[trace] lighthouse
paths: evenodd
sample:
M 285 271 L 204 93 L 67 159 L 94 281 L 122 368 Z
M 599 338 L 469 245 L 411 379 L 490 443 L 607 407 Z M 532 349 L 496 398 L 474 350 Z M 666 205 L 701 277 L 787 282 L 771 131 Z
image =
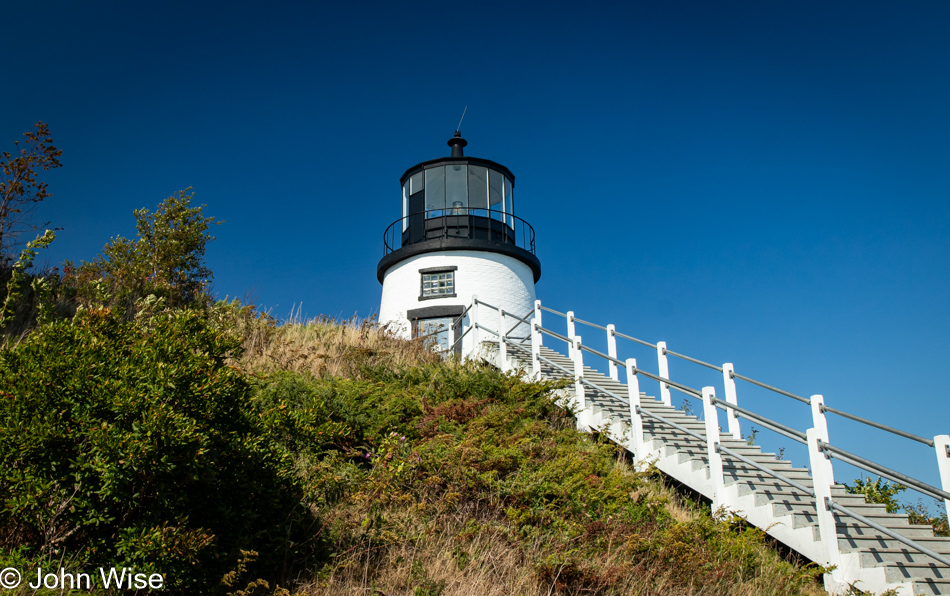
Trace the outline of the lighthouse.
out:
M 541 275 L 540 262 L 535 253 L 535 233 L 530 225 L 514 213 L 514 175 L 507 167 L 486 159 L 464 156 L 466 141 L 457 130 L 449 142 L 450 156 L 420 163 L 407 169 L 400 179 L 402 216 L 391 224 L 384 233 L 384 251 L 377 267 L 377 278 L 383 286 L 379 320 L 401 337 L 430 337 L 444 351 L 464 355 L 473 354 L 479 333 L 468 333 L 459 341 L 463 329 L 470 326 L 472 312 L 466 312 L 474 297 L 523 318 L 534 308 L 535 286 Z M 512 336 L 528 334 L 527 324 L 512 330 Z

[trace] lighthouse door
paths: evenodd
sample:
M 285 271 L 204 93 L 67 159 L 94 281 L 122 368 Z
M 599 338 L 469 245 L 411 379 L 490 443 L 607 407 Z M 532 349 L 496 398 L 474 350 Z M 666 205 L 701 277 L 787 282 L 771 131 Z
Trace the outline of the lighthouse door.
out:
M 436 345 L 440 351 L 446 351 L 449 347 L 449 328 L 452 324 L 452 317 L 444 317 L 446 318 L 430 319 L 420 321 L 419 337 L 428 338 Z

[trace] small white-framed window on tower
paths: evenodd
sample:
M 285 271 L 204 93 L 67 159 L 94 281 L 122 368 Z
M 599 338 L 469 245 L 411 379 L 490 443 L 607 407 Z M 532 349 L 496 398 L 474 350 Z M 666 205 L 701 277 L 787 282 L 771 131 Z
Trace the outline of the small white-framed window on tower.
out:
M 418 270 L 421 276 L 421 285 L 420 300 L 452 297 L 456 297 L 455 273 L 458 267 L 454 266 L 430 268 Z

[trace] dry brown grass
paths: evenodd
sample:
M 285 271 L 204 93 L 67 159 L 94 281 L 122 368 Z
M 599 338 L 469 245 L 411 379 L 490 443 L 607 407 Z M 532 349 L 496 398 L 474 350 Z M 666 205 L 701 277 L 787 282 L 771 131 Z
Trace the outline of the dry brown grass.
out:
M 244 353 L 236 364 L 251 374 L 266 374 L 280 371 L 307 372 L 319 378 L 328 376 L 354 378 L 362 378 L 364 367 L 387 367 L 395 369 L 421 365 L 438 361 L 439 357 L 429 345 L 419 340 L 408 341 L 395 336 L 387 326 L 378 324 L 374 318 L 362 319 L 355 317 L 340 321 L 324 316 L 303 320 L 298 316 L 292 316 L 290 321 L 279 325 L 268 313 L 261 313 L 235 302 L 216 304 L 215 315 L 221 325 L 230 328 L 243 338 Z

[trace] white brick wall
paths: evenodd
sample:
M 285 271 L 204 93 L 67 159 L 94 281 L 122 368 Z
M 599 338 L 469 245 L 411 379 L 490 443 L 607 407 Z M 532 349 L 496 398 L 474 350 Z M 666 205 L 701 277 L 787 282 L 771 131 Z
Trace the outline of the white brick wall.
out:
M 380 310 L 380 323 L 388 323 L 401 335 L 408 338 L 410 334 L 409 322 L 406 315 L 408 310 L 443 305 L 468 306 L 474 294 L 483 301 L 502 308 L 519 316 L 523 316 L 534 308 L 535 294 L 533 275 L 530 267 L 514 258 L 490 252 L 474 251 L 447 251 L 420 255 L 401 262 L 388 270 L 384 277 Z M 456 297 L 419 300 L 421 289 L 421 275 L 418 270 L 445 266 L 455 266 Z M 478 322 L 495 331 L 498 317 L 495 311 L 482 307 Z M 463 353 L 468 354 L 472 348 L 473 330 L 463 339 Z M 524 335 L 528 333 L 527 326 L 523 325 L 512 334 Z M 468 315 L 462 325 L 467 327 L 470 323 Z M 515 325 L 514 319 L 507 327 Z

